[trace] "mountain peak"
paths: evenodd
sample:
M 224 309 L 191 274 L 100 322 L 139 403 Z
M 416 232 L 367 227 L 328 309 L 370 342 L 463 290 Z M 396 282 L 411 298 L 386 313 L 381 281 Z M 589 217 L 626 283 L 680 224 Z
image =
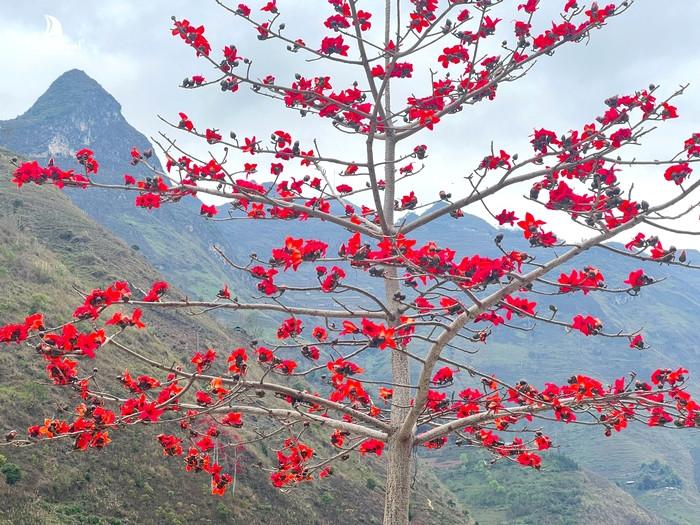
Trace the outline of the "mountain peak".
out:
M 121 105 L 99 83 L 82 70 L 78 69 L 71 69 L 62 74 L 54 80 L 47 90 L 40 96 L 34 104 L 22 117 L 44 117 L 84 110 L 88 110 L 91 115 L 97 111 L 116 112 L 121 112 Z
M 126 149 L 122 144 L 116 145 L 120 140 L 132 147 L 149 147 L 148 140 L 128 124 L 121 113 L 121 106 L 114 97 L 84 71 L 77 69 L 72 69 L 60 75 L 25 113 L 11 120 L 0 121 L 0 144 L 15 152 L 40 159 L 48 157 L 69 157 L 80 148 L 89 147 L 96 151 L 99 146 L 113 156 L 116 150 Z

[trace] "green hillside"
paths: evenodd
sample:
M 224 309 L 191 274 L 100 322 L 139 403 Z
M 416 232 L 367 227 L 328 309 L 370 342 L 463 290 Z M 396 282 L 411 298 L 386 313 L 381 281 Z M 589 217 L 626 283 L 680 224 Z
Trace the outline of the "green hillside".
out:
M 352 457 L 330 479 L 296 489 L 285 495 L 272 487 L 258 463 L 271 465 L 273 452 L 267 447 L 247 448 L 228 461 L 238 461 L 236 489 L 222 498 L 210 495 L 209 479 L 185 472 L 179 460 L 162 458 L 162 449 L 152 437 L 163 430 L 160 426 L 154 429 L 134 428 L 114 432 L 112 445 L 101 451 L 75 452 L 66 444 L 48 443 L 22 448 L 0 446 L 0 502 L 0 524 L 67 524 L 172 523 L 176 524 L 239 523 L 339 523 L 380 523 L 383 500 L 378 464 Z M 9 151 L 0 151 L 0 324 L 13 322 L 38 309 L 49 313 L 48 324 L 69 318 L 79 298 L 72 286 L 87 290 L 122 277 L 138 288 L 147 288 L 152 281 L 161 277 L 138 253 L 94 223 L 54 187 L 17 189 L 9 184 Z M 0 348 L 0 431 L 21 431 L 47 417 L 62 417 L 63 410 L 70 410 L 65 390 L 57 391 L 46 379 L 40 361 L 26 349 L 10 346 Z M 202 347 L 228 348 L 236 342 L 217 324 L 204 316 L 193 318 L 176 313 L 150 311 L 145 313 L 148 329 L 133 336 L 129 344 L 137 344 L 146 354 L 181 363 Z M 417 523 L 468 523 L 459 506 L 429 473 L 418 478 L 413 514 Z M 97 362 L 105 382 L 124 369 L 149 372 L 104 349 Z
M 623 525 L 627 524 L 648 525 L 665 523 L 636 506 L 632 497 L 601 477 L 584 470 L 574 461 L 563 455 L 552 453 L 547 456 L 546 464 L 541 471 L 524 470 L 518 465 L 505 461 L 490 463 L 490 458 L 483 454 L 466 452 L 460 455 L 458 459 L 446 465 L 436 462 L 435 467 L 441 470 L 441 477 L 461 501 L 470 501 L 470 511 L 476 522 L 482 525 L 550 525 L 589 524 Z

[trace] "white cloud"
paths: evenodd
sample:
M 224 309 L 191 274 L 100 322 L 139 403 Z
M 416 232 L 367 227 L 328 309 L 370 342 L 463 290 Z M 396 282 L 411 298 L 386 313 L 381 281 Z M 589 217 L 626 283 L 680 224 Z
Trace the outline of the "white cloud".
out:
M 105 84 L 116 84 L 134 81 L 138 75 L 136 64 L 133 58 L 121 53 L 107 51 L 89 42 L 72 38 L 70 34 L 70 27 L 66 27 L 64 32 L 60 30 L 61 23 L 58 19 L 58 27 L 54 21 L 52 33 L 48 31 L 43 16 L 39 14 L 31 23 L 17 22 L 5 19 L 0 35 L 0 53 L 3 70 L 10 73 L 13 80 L 0 83 L 0 99 L 4 101 L 0 108 L 0 119 L 12 118 L 29 108 L 36 98 L 42 94 L 53 80 L 68 69 L 76 68 L 84 70 Z

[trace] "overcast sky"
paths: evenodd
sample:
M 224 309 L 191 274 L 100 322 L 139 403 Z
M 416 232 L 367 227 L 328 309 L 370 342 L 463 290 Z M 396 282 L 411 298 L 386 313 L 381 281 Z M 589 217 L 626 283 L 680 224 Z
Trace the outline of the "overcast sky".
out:
M 303 63 L 303 56 L 289 55 L 278 42 L 257 42 L 247 27 L 210 0 L 112 0 L 89 1 L 65 0 L 4 1 L 0 2 L 0 64 L 4 79 L 0 84 L 0 119 L 12 118 L 24 112 L 58 75 L 71 68 L 81 68 L 98 81 L 121 103 L 126 120 L 150 137 L 165 129 L 157 114 L 176 119 L 178 111 L 184 111 L 202 126 L 236 131 L 241 136 L 266 137 L 270 132 L 285 126 L 304 144 L 318 136 L 323 154 L 360 150 L 363 139 L 348 140 L 347 136 L 331 132 L 328 123 L 317 119 L 300 120 L 277 103 L 248 93 L 225 94 L 216 89 L 187 91 L 177 87 L 185 76 L 210 72 L 203 61 L 196 60 L 192 50 L 170 35 L 171 15 L 205 25 L 214 50 L 234 42 L 245 56 L 252 56 L 261 73 L 275 72 L 278 78 L 289 78 L 294 71 L 311 72 L 316 65 Z M 669 123 L 655 133 L 642 149 L 629 154 L 656 159 L 681 148 L 683 139 L 700 130 L 700 56 L 697 52 L 697 25 L 700 18 L 700 2 L 693 0 L 637 0 L 630 10 L 601 31 L 595 31 L 588 45 L 568 45 L 553 57 L 546 57 L 520 82 L 502 87 L 496 100 L 466 110 L 415 141 L 430 145 L 431 156 L 424 172 L 414 180 L 419 190 L 435 193 L 437 184 L 457 195 L 465 182 L 460 178 L 484 156 L 491 141 L 510 152 L 529 153 L 529 136 L 534 128 L 547 127 L 561 132 L 580 127 L 601 113 L 602 101 L 611 95 L 631 92 L 656 82 L 669 94 L 681 83 L 691 82 L 690 90 L 678 103 L 682 118 Z M 321 20 L 331 12 L 325 0 L 278 0 L 286 21 L 288 35 L 302 35 L 308 43 L 317 42 L 326 34 L 317 23 L 309 24 L 309 20 Z M 641 192 L 653 190 L 655 195 L 674 190 L 664 183 L 660 170 L 635 170 L 632 176 Z M 504 207 L 524 209 L 512 200 L 528 190 L 523 188 L 491 203 L 497 211 Z M 512 0 L 503 24 L 511 28 L 514 6 L 521 2 Z M 700 247 L 694 239 L 679 240 L 666 237 L 680 245 Z M 564 0 L 542 0 L 546 8 L 559 7 Z M 254 10 L 265 3 L 261 0 L 248 1 Z M 541 16 L 538 23 L 545 24 L 549 18 Z M 377 0 L 366 1 L 369 10 Z M 567 229 L 569 237 L 581 234 Z M 484 214 L 475 207 L 471 213 Z

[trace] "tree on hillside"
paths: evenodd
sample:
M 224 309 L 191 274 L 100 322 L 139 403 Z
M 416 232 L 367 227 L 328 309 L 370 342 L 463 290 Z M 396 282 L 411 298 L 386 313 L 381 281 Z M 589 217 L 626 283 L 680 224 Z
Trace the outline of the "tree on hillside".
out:
M 582 44 L 631 7 L 631 0 L 613 4 L 561 0 L 561 14 L 553 21 L 543 18 L 538 0 L 385 0 L 383 8 L 358 0 L 329 0 L 321 32 L 310 42 L 296 37 L 284 23 L 285 8 L 274 1 L 252 5 L 216 2 L 262 40 L 317 71 L 312 76 L 277 77 L 234 45 L 213 49 L 203 27 L 175 17 L 172 34 L 192 48 L 204 68 L 183 81 L 184 89 L 220 88 L 223 98 L 240 96 L 242 90 L 280 101 L 285 110 L 320 119 L 349 146 L 328 153 L 322 138 L 304 144 L 298 130 L 270 128 L 270 138 L 260 139 L 241 129 L 226 135 L 181 113 L 169 125 L 210 144 L 210 156 L 202 159 L 181 150 L 174 136 L 164 134 L 158 143 L 168 163 L 164 173 L 152 167 L 150 151 L 132 150 L 133 164 L 147 166 L 153 175 L 140 181 L 126 174 L 123 186 L 100 183 L 98 159 L 87 148 L 77 152 L 78 171 L 52 164 L 19 163 L 12 179 L 19 185 L 33 183 L 132 192 L 136 206 L 153 209 L 197 196 L 219 199 L 201 205 L 201 215 L 218 220 L 307 221 L 308 236 L 277 238 L 278 248 L 238 261 L 221 251 L 223 261 L 258 284 L 249 294 L 223 287 L 206 302 L 177 297 L 163 281 L 144 293 L 132 293 L 133 283 L 119 282 L 84 294 L 69 322 L 38 313 L 0 329 L 0 342 L 24 344 L 37 351 L 53 384 L 64 386 L 77 405 L 73 420 L 50 419 L 29 428 L 29 436 L 8 435 L 8 444 L 29 445 L 48 439 L 73 442 L 77 449 L 104 448 L 124 425 L 155 425 L 165 455 L 184 457 L 184 469 L 211 475 L 212 492 L 223 495 L 233 480 L 222 457 L 229 447 L 265 440 L 277 451 L 276 462 L 267 465 L 272 483 L 283 490 L 330 475 L 349 454 L 386 458 L 384 524 L 408 524 L 412 461 L 417 447 L 432 449 L 456 445 L 484 448 L 498 459 L 540 469 L 540 452 L 553 446 L 538 421 L 597 425 L 607 437 L 632 425 L 700 427 L 700 406 L 687 394 L 685 368 L 657 370 L 649 377 L 594 378 L 575 373 L 563 384 L 510 383 L 470 365 L 468 355 L 484 347 L 493 331 L 535 329 L 538 324 L 553 324 L 580 337 L 610 338 L 610 351 L 639 352 L 649 348 L 641 332 L 609 330 L 609 321 L 581 311 L 571 318 L 539 304 L 549 296 L 603 293 L 636 295 L 662 279 L 639 267 L 643 261 L 698 269 L 663 238 L 663 233 L 695 234 L 682 225 L 698 206 L 692 164 L 700 160 L 700 133 L 657 161 L 633 158 L 628 151 L 667 120 L 678 117 L 675 102 L 685 88 L 663 94 L 654 86 L 606 99 L 590 122 L 569 131 L 534 129 L 530 154 L 518 156 L 501 143 L 474 159 L 453 160 L 452 180 L 463 179 L 463 194 L 421 192 L 412 183 L 430 170 L 430 135 L 446 120 L 464 118 L 474 104 L 494 104 L 498 93 L 565 46 Z M 204 349 L 174 365 L 125 342 L 126 334 L 143 328 L 150 309 L 260 311 L 275 319 L 274 334 L 235 349 Z M 501 225 L 513 227 L 529 244 L 527 252 L 514 249 L 502 234 L 493 239 L 497 256 L 470 253 L 468 240 L 448 247 L 414 241 L 414 232 L 448 216 L 456 220 L 475 207 L 482 207 Z M 600 269 L 576 264 L 580 254 L 604 250 L 617 254 L 630 273 L 625 282 L 607 282 Z M 118 371 L 120 384 L 110 385 L 104 371 L 93 372 L 93 361 L 109 350 L 142 364 L 143 370 Z M 643 200 L 633 195 L 634 167 L 653 167 L 660 189 Z M 561 238 L 549 217 L 571 220 L 587 237 L 574 243 Z M 491 199 L 514 186 L 527 196 L 510 209 L 491 209 Z M 345 240 L 337 246 L 313 236 L 317 222 L 335 225 Z M 366 357 L 386 362 L 390 375 L 375 380 L 359 366 Z M 353 144 L 364 146 L 361 159 L 347 155 Z

